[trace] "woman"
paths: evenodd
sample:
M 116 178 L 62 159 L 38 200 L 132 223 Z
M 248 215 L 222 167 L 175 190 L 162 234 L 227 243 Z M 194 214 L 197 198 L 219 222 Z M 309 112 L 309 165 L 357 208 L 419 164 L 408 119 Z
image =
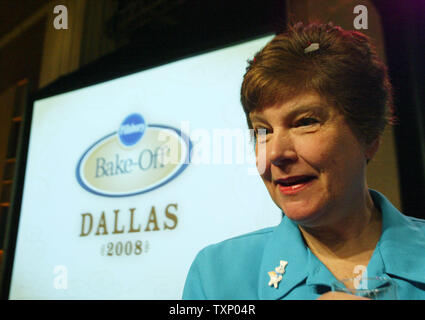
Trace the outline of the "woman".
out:
M 399 299 L 425 299 L 425 221 L 404 216 L 380 193 L 368 189 L 366 179 L 366 167 L 377 151 L 381 135 L 391 116 L 391 88 L 385 66 L 380 61 L 368 38 L 361 33 L 343 30 L 330 24 L 297 24 L 285 33 L 278 35 L 259 52 L 249 64 L 242 86 L 241 99 L 249 126 L 255 132 L 257 163 L 263 181 L 274 202 L 282 209 L 284 216 L 279 226 L 261 230 L 209 246 L 199 253 L 189 271 L 183 295 L 183 299 L 287 299 L 348 298 L 328 294 L 332 283 L 338 280 L 356 277 L 359 269 L 370 277 L 377 276 L 391 278 L 397 286 L 397 294 Z

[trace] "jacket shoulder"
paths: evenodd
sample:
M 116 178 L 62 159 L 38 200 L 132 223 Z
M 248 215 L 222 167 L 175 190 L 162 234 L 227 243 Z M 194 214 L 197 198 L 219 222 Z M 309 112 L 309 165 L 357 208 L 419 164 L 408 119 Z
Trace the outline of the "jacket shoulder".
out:
M 198 256 L 208 264 L 215 260 L 215 261 L 219 260 L 223 268 L 228 267 L 228 264 L 241 263 L 246 263 L 255 264 L 261 261 L 264 246 L 275 227 L 270 227 L 234 237 L 208 246 L 201 250 Z M 217 267 L 217 263 L 213 264 Z
M 415 218 L 417 217 L 406 216 L 409 221 L 410 219 L 411 223 L 415 224 L 419 227 L 425 228 L 425 219 Z
M 251 232 L 246 234 L 239 235 L 222 241 L 215 244 L 212 244 L 204 248 L 205 251 L 214 250 L 212 251 L 218 250 L 218 251 L 237 248 L 242 249 L 246 248 L 248 244 L 249 245 L 259 246 L 263 245 L 265 241 L 267 241 L 269 235 L 273 232 L 276 227 L 270 227 Z
M 410 231 L 415 231 L 419 232 L 419 235 L 423 236 L 425 239 L 425 220 L 423 219 L 418 218 L 410 216 L 404 215 L 405 220 L 407 220 L 407 223 L 409 227 Z
M 270 227 L 234 237 L 206 247 L 198 253 L 189 271 L 184 290 L 183 299 L 227 299 L 237 296 L 246 299 L 255 299 L 257 294 L 257 289 L 258 275 L 258 270 L 262 260 L 264 247 L 275 227 Z

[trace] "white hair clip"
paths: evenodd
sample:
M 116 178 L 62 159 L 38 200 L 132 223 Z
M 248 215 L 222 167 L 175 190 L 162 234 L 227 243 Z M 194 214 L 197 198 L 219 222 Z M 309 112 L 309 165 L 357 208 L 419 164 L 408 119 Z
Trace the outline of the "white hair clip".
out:
M 315 51 L 319 49 L 319 43 L 311 43 L 309 46 L 304 49 L 304 53 L 307 53 Z

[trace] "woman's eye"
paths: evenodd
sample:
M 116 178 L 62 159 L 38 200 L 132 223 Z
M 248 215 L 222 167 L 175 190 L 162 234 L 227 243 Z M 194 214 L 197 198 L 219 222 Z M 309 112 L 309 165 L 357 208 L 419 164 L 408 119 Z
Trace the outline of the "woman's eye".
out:
M 306 117 L 307 118 L 303 118 L 297 121 L 296 121 L 295 125 L 296 127 L 307 126 L 319 123 L 319 121 L 318 120 L 314 118 Z

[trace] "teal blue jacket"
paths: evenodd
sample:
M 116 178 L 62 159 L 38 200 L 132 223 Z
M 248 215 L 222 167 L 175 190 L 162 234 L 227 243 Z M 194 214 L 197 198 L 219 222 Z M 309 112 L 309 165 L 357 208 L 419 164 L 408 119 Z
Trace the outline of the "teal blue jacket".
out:
M 184 288 L 183 299 L 251 300 L 262 299 L 268 300 L 283 299 L 316 299 L 322 294 L 330 290 L 330 284 L 337 280 L 333 275 L 309 249 L 305 244 L 297 225 L 285 216 L 278 226 L 264 229 L 237 237 L 206 247 L 198 253 L 189 271 Z M 382 234 L 367 267 L 367 277 L 383 276 L 392 278 L 397 286 L 397 298 L 406 300 L 415 299 L 425 299 L 425 221 L 403 215 L 380 193 L 370 190 L 373 201 L 383 214 Z M 277 288 L 269 285 L 270 277 L 268 273 L 278 267 L 281 259 L 289 262 Z

